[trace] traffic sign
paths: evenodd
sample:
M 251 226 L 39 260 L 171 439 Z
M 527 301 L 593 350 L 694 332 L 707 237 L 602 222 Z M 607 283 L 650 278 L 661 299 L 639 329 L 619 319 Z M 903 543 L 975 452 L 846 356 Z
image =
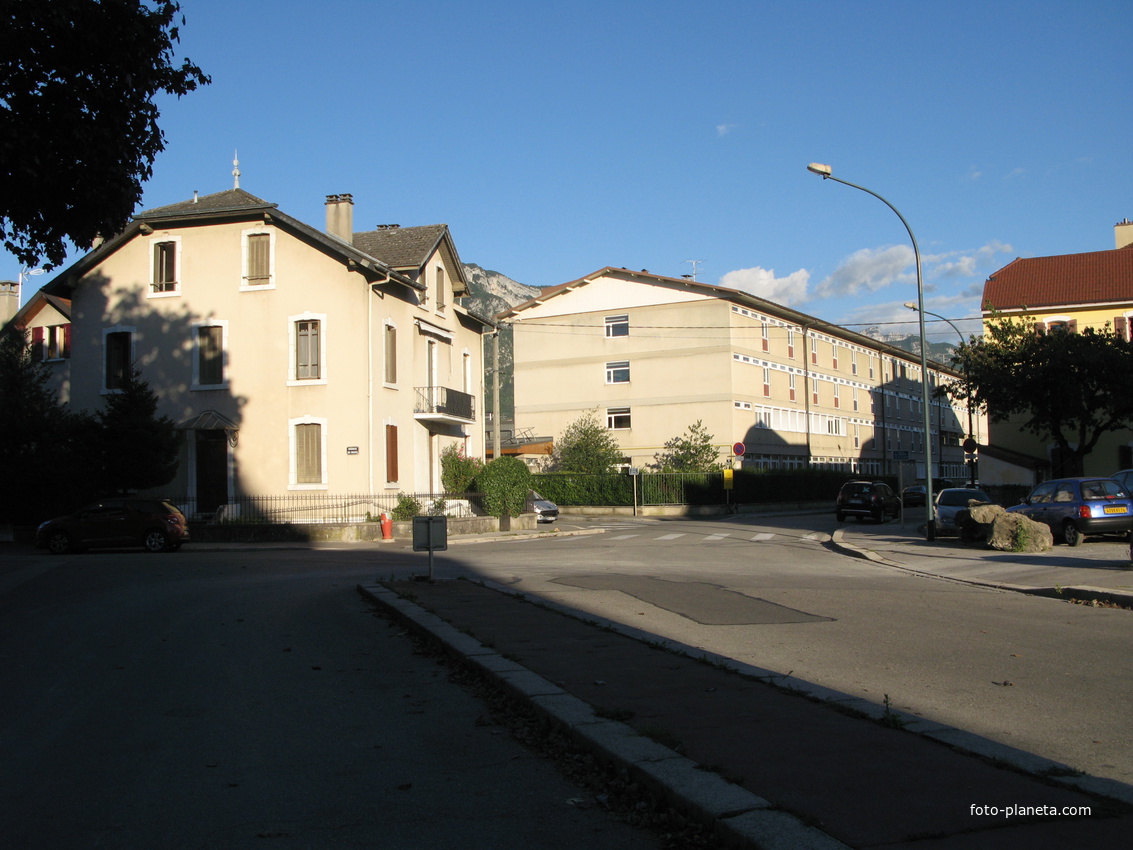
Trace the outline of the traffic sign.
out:
M 742 442 L 737 442 L 732 446 L 733 454 L 737 456 L 743 456 L 746 452 L 746 445 Z

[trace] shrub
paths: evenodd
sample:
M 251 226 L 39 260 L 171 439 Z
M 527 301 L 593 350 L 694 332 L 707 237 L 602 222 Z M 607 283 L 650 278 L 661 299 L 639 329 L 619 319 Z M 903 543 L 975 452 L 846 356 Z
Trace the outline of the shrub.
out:
M 466 456 L 462 447 L 451 443 L 441 451 L 441 483 L 446 493 L 453 494 L 462 494 L 473 490 L 476 477 L 484 470 L 484 464 L 480 459 Z
M 392 519 L 400 521 L 411 520 L 416 516 L 421 515 L 422 511 L 421 503 L 416 499 L 408 495 L 403 493 L 399 494 L 397 503 L 392 512 Z
M 484 506 L 489 515 L 498 517 L 509 516 L 518 516 L 525 510 L 527 494 L 530 487 L 530 473 L 525 463 L 516 457 L 501 456 L 485 465 L 482 473 L 476 479 L 479 489 L 484 494 Z

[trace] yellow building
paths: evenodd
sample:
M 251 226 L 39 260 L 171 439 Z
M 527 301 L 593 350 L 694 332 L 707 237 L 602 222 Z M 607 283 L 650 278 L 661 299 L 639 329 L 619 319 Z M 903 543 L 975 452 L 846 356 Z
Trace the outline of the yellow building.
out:
M 985 323 L 996 313 L 1006 316 L 1028 316 L 1034 319 L 1037 332 L 1064 330 L 1072 333 L 1087 328 L 1108 329 L 1128 340 L 1133 326 L 1133 223 L 1126 220 L 1115 225 L 1115 249 L 1076 254 L 1017 259 L 989 277 L 985 284 L 983 298 Z M 1063 463 L 1055 445 L 1021 429 L 1009 421 L 991 425 L 991 445 L 1032 457 L 1040 462 L 1037 471 L 1024 477 L 1030 480 L 994 483 L 1035 483 L 1034 475 L 1109 475 L 1118 470 L 1133 467 L 1133 431 L 1115 432 L 1103 436 L 1094 451 L 1085 457 L 1084 468 L 1074 469 Z
M 158 413 L 178 422 L 187 435 L 177 477 L 161 491 L 205 516 L 245 496 L 285 496 L 289 494 L 387 494 L 440 491 L 440 451 L 452 444 L 474 456 L 483 453 L 476 418 L 482 376 L 481 333 L 491 325 L 455 303 L 466 290 L 463 268 L 446 225 L 353 231 L 353 197 L 328 195 L 326 230 L 309 226 L 243 190 L 233 189 L 142 212 L 118 235 L 101 244 L 49 282 L 15 316 L 49 366 L 59 397 L 76 409 L 100 410 L 105 397 L 118 391 L 125 370 L 135 365 L 160 400 Z
M 627 466 L 648 467 L 667 441 L 701 420 L 726 459 L 739 447 L 745 469 L 829 468 L 862 475 L 908 473 L 908 479 L 925 476 L 920 356 L 746 293 L 696 281 L 608 267 L 575 281 L 546 289 L 539 296 L 499 315 L 514 328 L 516 424 L 539 434 L 557 435 L 582 415 L 594 410 L 618 440 Z M 966 479 L 963 445 L 969 419 L 963 404 L 934 398 L 931 409 L 934 476 Z M 956 376 L 946 367 L 931 363 L 930 387 Z M 973 415 L 976 440 L 986 433 L 983 417 Z

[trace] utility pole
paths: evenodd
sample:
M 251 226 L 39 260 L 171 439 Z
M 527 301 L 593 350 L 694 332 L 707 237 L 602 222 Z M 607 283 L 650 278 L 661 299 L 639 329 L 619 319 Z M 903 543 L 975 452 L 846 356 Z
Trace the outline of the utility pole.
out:
M 493 459 L 500 458 L 501 444 L 500 435 L 502 423 L 502 416 L 500 406 L 500 384 L 499 347 L 500 329 L 498 325 L 493 335 L 493 364 L 492 368 L 493 378 Z

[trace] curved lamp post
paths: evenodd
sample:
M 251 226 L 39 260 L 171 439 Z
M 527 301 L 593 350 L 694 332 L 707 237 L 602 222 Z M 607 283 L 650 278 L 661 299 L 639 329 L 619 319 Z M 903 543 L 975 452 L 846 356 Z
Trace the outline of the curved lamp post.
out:
M 965 342 L 964 336 L 953 322 L 945 317 L 931 311 L 923 310 L 912 302 L 905 302 L 904 306 L 911 310 L 922 312 L 926 315 L 932 316 L 947 323 L 958 335 L 962 346 Z M 973 422 L 973 415 L 971 401 L 971 389 L 970 384 L 967 388 L 966 399 L 967 417 L 968 421 L 967 434 L 968 439 L 974 439 Z M 975 485 L 975 467 L 974 462 L 968 461 L 969 483 L 973 488 Z M 965 378 L 967 382 L 967 372 L 965 368 Z
M 935 541 L 935 523 L 933 499 L 933 486 L 929 391 L 929 375 L 927 363 L 926 344 L 923 302 L 924 304 L 921 259 L 917 242 L 912 230 L 903 215 L 887 199 L 867 188 L 832 176 L 832 166 L 818 163 L 812 163 L 807 166 L 808 171 L 830 180 L 858 189 L 879 199 L 897 215 L 907 231 L 913 245 L 916 267 L 916 279 L 917 283 L 921 370 L 921 389 L 923 416 L 926 493 L 925 517 L 926 540 Z

